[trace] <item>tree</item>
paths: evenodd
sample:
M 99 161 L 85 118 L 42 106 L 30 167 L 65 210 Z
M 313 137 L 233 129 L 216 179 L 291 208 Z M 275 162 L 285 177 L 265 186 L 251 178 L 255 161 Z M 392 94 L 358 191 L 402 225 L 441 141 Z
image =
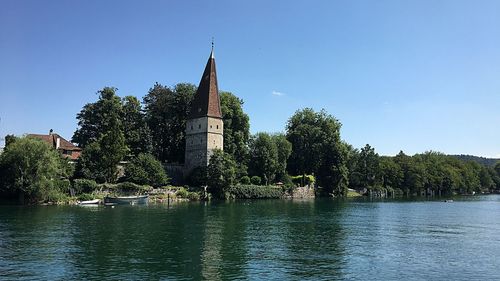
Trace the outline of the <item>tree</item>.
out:
M 250 135 L 249 130 L 249 116 L 244 112 L 242 107 L 244 103 L 243 100 L 228 92 L 221 92 L 220 95 L 221 109 L 223 117 L 224 127 L 224 151 L 232 156 L 238 164 L 238 176 L 240 177 L 246 175 L 249 156 L 248 144 Z
M 348 155 L 348 148 L 342 142 L 340 138 L 340 133 L 341 123 L 336 119 L 324 111 L 316 112 L 310 108 L 306 108 L 298 111 L 290 118 L 287 124 L 287 139 L 292 145 L 292 151 L 288 163 L 288 169 L 291 173 L 305 176 L 305 174 L 313 174 L 317 175 L 317 182 L 324 188 L 323 192 L 327 194 L 336 193 L 340 195 L 347 193 L 348 173 L 347 167 Z
M 400 188 L 403 181 L 404 174 L 400 166 L 396 163 L 392 157 L 380 157 L 379 166 L 382 185 L 386 188 Z
M 369 144 L 366 144 L 360 151 L 359 156 L 356 167 L 355 166 L 356 172 L 359 176 L 359 181 L 358 183 L 360 188 L 367 187 L 374 187 L 377 183 L 378 178 L 379 180 L 379 174 L 380 170 L 379 165 L 379 156 Z
M 99 98 L 97 102 L 86 104 L 77 116 L 78 124 L 79 128 L 75 132 L 72 138 L 72 142 L 77 143 L 80 147 L 84 148 L 89 144 L 98 140 L 106 133 L 111 130 L 113 126 L 119 126 L 121 130 L 122 107 L 121 100 L 116 94 L 116 88 L 106 87 L 98 92 Z
M 224 198 L 232 185 L 236 182 L 236 164 L 231 155 L 222 151 L 217 149 L 214 152 L 210 159 L 209 164 L 207 170 L 207 175 L 208 191 L 213 195 L 218 198 Z
M 481 186 L 484 189 L 491 190 L 489 189 L 494 189 L 496 185 L 493 179 L 486 166 L 481 166 L 479 173 L 479 178 Z
M 125 139 L 118 123 L 114 121 L 114 123 L 108 132 L 101 136 L 98 141 L 88 144 L 83 151 L 81 156 L 78 161 L 77 166 L 77 176 L 84 177 L 88 179 L 93 179 L 98 182 L 115 182 L 118 175 L 118 168 L 117 166 L 128 152 L 127 146 L 125 144 Z
M 30 202 L 46 199 L 48 195 L 54 192 L 58 193 L 56 181 L 62 178 L 68 177 L 67 160 L 64 160 L 59 153 L 43 141 L 36 139 L 27 137 L 23 137 L 10 144 L 7 150 L 0 156 L 1 183 L 1 190 L 6 193 L 19 195 L 23 202 L 25 197 Z
M 126 96 L 123 100 L 123 108 L 122 106 L 123 114 L 123 130 L 126 144 L 132 155 L 138 155 L 141 153 L 152 153 L 152 145 L 151 132 L 148 126 L 147 126 L 144 114 L 141 112 L 142 110 L 140 102 L 135 96 Z
M 323 144 L 323 134 L 320 123 L 329 122 L 326 112 L 322 111 L 319 113 L 314 112 L 311 108 L 307 108 L 296 112 L 288 121 L 286 129 L 286 135 L 287 139 L 292 145 L 292 151 L 288 163 L 288 169 L 291 174 L 300 175 L 311 174 L 318 170 L 321 158 L 321 147 Z
M 287 163 L 292 151 L 292 144 L 287 140 L 285 135 L 281 134 L 276 134 L 272 136 L 274 144 L 275 143 L 277 150 L 277 158 L 276 179 L 283 182 L 288 181 L 287 176 Z
M 126 168 L 125 177 L 127 181 L 142 185 L 149 185 L 154 187 L 158 187 L 164 185 L 168 183 L 168 178 L 166 173 L 161 163 L 150 154 L 141 153 L 134 158 L 129 164 Z
M 278 152 L 276 144 L 269 134 L 265 133 L 258 133 L 253 139 L 250 144 L 251 150 L 251 170 L 251 174 L 259 176 L 264 179 L 265 185 L 268 185 L 270 181 L 274 180 L 276 173 L 278 169 Z
M 145 108 L 146 121 L 151 131 L 153 146 L 153 155 L 162 162 L 166 161 L 171 162 L 184 163 L 185 137 L 186 122 L 190 109 L 190 105 L 196 91 L 196 86 L 186 83 L 177 84 L 173 89 L 156 83 L 148 92 L 143 101 Z

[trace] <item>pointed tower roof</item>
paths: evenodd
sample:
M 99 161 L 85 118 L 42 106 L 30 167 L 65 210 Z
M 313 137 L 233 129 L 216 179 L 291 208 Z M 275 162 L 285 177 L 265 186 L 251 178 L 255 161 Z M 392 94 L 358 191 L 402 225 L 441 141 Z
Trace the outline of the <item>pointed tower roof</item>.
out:
M 190 119 L 202 117 L 211 117 L 222 118 L 222 113 L 221 113 L 219 96 L 218 91 L 218 87 L 214 54 L 213 47 L 204 71 L 196 93 L 192 102 L 189 117 Z

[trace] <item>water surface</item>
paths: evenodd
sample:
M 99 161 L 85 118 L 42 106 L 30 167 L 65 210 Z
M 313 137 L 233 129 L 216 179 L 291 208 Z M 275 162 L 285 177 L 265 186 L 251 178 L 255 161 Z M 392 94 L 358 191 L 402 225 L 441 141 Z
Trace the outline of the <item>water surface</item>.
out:
M 216 280 L 253 279 L 302 280 L 500 280 L 500 196 L 486 196 L 464 197 L 451 203 L 439 201 L 338 201 L 326 199 L 307 201 L 268 200 L 225 203 L 186 203 L 167 206 L 161 205 L 104 207 L 0 206 L 0 280 L 52 280 L 84 279 L 107 280 L 181 280 L 204 279 Z

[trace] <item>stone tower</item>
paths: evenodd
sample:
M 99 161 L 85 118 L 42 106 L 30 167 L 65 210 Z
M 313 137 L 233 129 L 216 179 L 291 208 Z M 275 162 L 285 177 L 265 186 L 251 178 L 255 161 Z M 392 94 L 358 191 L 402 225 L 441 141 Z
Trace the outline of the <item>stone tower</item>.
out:
M 184 174 L 188 175 L 194 168 L 208 165 L 211 156 L 215 149 L 223 150 L 223 123 L 219 97 L 215 62 L 213 48 L 204 71 L 196 93 L 194 97 L 186 124 L 186 142 L 185 157 Z

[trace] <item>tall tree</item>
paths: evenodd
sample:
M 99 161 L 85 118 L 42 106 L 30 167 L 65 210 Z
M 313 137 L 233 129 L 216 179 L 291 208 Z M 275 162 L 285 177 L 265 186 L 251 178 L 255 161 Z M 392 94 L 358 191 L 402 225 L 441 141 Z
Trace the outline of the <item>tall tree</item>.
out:
M 251 155 L 250 164 L 251 162 L 250 170 L 252 175 L 256 175 L 264 179 L 265 185 L 274 180 L 278 169 L 278 150 L 274 141 L 270 135 L 266 133 L 257 133 L 250 143 Z
M 152 143 L 151 132 L 146 122 L 144 114 L 143 114 L 140 102 L 135 96 L 127 96 L 123 98 L 123 130 L 126 144 L 130 150 L 131 154 L 136 156 L 142 153 L 152 153 Z
M 187 117 L 190 109 L 190 105 L 196 91 L 196 86 L 186 83 L 177 84 L 173 89 L 156 83 L 144 98 L 143 102 L 145 106 L 146 120 L 152 134 L 153 154 L 161 161 L 184 163 L 185 138 L 185 129 Z
M 287 163 L 292 151 L 292 145 L 286 138 L 285 134 L 276 134 L 272 136 L 274 144 L 275 143 L 277 150 L 277 159 L 276 180 L 284 182 L 287 175 L 286 167 L 287 169 Z
M 244 112 L 242 107 L 244 103 L 243 100 L 237 97 L 233 94 L 229 92 L 220 92 L 221 109 L 224 123 L 224 151 L 232 156 L 238 164 L 238 177 L 246 175 L 249 154 L 248 145 L 250 133 L 249 132 L 249 116 Z
M 359 156 L 356 167 L 356 171 L 359 176 L 359 187 L 374 187 L 379 179 L 379 171 L 380 173 L 379 164 L 379 156 L 372 147 L 367 143 L 360 151 Z
M 98 92 L 99 96 L 98 102 L 86 104 L 77 116 L 78 124 L 79 128 L 75 132 L 72 138 L 72 142 L 76 143 L 83 148 L 89 144 L 96 141 L 104 134 L 110 130 L 118 121 L 117 125 L 121 127 L 122 109 L 121 99 L 116 94 L 116 88 L 110 87 L 106 87 Z
M 345 194 L 347 190 L 348 175 L 347 166 L 348 149 L 342 142 L 340 138 L 340 133 L 341 123 L 335 118 L 324 111 L 316 112 L 310 108 L 306 108 L 298 111 L 290 118 L 287 124 L 287 138 L 292 145 L 292 152 L 288 162 L 289 171 L 295 174 L 304 175 L 308 173 L 312 173 L 316 174 L 318 183 L 322 186 L 325 193 L 330 193 Z
M 128 149 L 125 143 L 125 139 L 118 123 L 113 121 L 108 132 L 102 135 L 98 140 L 87 145 L 77 163 L 77 176 L 93 179 L 98 182 L 108 182 L 112 183 L 116 181 L 118 174 L 118 165 L 128 152 Z

